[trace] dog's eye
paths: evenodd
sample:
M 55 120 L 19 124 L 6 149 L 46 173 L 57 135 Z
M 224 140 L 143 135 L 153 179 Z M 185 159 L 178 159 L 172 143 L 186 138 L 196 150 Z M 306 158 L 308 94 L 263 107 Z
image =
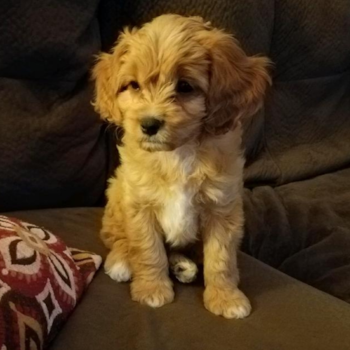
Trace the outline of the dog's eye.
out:
M 130 88 L 136 91 L 140 90 L 140 88 L 139 84 L 135 81 L 132 81 L 122 86 L 119 92 L 120 92 L 120 93 L 125 91 L 129 89 Z
M 180 80 L 177 84 L 176 88 L 176 92 L 185 94 L 190 93 L 194 91 L 193 87 L 186 81 L 184 80 Z
M 129 85 L 133 90 L 137 90 L 136 91 L 140 89 L 140 88 L 139 84 L 135 81 L 131 81 L 129 84 Z

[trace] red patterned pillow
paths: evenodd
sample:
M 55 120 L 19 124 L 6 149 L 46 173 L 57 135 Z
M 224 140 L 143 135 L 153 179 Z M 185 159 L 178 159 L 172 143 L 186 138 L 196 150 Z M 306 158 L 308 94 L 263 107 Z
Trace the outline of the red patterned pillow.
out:
M 32 350 L 45 348 L 56 334 L 70 313 L 76 305 L 84 290 L 88 286 L 101 263 L 101 257 L 92 253 L 69 248 L 61 240 L 46 229 L 12 218 L 0 215 L 0 350 Z

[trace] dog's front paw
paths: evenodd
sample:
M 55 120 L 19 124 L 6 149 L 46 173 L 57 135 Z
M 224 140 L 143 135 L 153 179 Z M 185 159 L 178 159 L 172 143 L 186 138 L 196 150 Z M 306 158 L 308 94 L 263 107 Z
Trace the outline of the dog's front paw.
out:
M 204 304 L 207 310 L 208 310 L 216 315 L 220 315 L 226 318 L 230 319 L 234 318 L 239 319 L 243 318 L 249 315 L 251 311 L 251 306 L 249 301 L 247 297 L 237 288 L 234 289 L 230 288 L 226 289 L 222 289 L 212 286 L 207 286 L 204 293 Z
M 170 279 L 166 279 L 155 281 L 150 281 L 138 278 L 133 280 L 131 284 L 131 295 L 133 300 L 149 306 L 155 308 L 160 307 L 164 305 L 172 302 L 174 298 L 174 293 L 172 285 Z

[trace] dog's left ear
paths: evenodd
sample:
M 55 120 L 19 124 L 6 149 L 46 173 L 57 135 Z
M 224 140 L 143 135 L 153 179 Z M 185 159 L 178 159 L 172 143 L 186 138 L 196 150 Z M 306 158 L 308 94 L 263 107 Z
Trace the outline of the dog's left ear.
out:
M 235 124 L 242 118 L 253 115 L 261 107 L 267 86 L 271 84 L 271 79 L 268 72 L 268 68 L 271 63 L 269 59 L 264 57 L 248 57 L 233 36 L 216 29 L 205 30 L 206 34 L 202 36 L 203 44 L 206 45 L 209 51 L 211 62 L 210 85 L 207 100 L 207 117 L 205 121 L 205 128 L 208 133 L 218 135 L 223 134 L 234 128 Z

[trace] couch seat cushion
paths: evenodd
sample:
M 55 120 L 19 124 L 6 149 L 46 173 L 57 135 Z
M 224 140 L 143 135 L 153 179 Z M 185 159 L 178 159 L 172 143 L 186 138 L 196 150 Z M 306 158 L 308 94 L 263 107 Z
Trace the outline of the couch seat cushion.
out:
M 298 281 L 242 253 L 239 257 L 242 279 L 241 286 L 252 302 L 253 310 L 252 315 L 243 320 L 227 320 L 213 315 L 204 309 L 202 301 L 203 287 L 201 281 L 188 285 L 175 284 L 176 295 L 175 302 L 160 309 L 152 309 L 131 301 L 129 293 L 129 285 L 116 283 L 100 270 L 82 301 L 52 345 L 50 349 L 91 350 L 97 349 L 150 350 L 210 350 L 214 349 L 223 350 L 234 348 L 242 350 L 262 349 L 277 350 L 297 350 L 304 349 L 313 350 L 346 349 L 350 343 L 350 306 L 344 302 Z M 107 253 L 98 238 L 102 212 L 101 208 L 76 208 L 21 212 L 11 214 L 54 230 L 60 229 L 63 238 L 69 245 L 103 254 Z

